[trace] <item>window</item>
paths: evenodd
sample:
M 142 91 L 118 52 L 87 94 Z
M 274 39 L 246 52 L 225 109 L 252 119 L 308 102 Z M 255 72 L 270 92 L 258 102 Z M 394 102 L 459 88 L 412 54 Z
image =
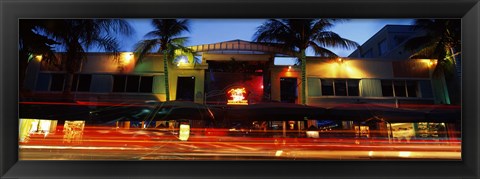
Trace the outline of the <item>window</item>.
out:
M 334 80 L 335 94 L 335 96 L 347 96 L 347 93 L 346 80 Z
M 62 91 L 64 86 L 65 76 L 65 74 L 52 74 L 51 82 L 50 91 Z
M 123 92 L 125 91 L 126 77 L 125 75 L 113 75 L 114 82 L 113 83 L 113 90 L 111 91 L 116 92 Z
M 149 76 L 129 75 L 114 75 L 113 78 L 114 79 L 112 92 L 135 92 L 148 93 L 152 93 L 153 87 L 153 76 Z
M 415 97 L 419 96 L 417 94 L 418 90 L 418 86 L 416 81 L 406 81 L 407 93 L 409 97 Z
M 322 91 L 322 95 L 325 96 L 359 96 L 359 81 L 361 80 L 351 79 L 346 80 L 344 79 L 322 79 L 321 81 Z
M 362 54 L 362 58 L 373 58 L 373 53 L 372 49 L 367 50 L 365 53 Z
M 359 80 L 347 80 L 348 90 L 348 96 L 359 96 Z
M 404 97 L 408 96 L 406 94 L 405 81 L 393 81 L 394 87 L 394 92 L 396 97 Z
M 92 76 L 90 75 L 79 75 L 78 80 L 78 86 L 77 91 L 90 91 L 91 80 Z M 74 85 L 73 87 L 75 87 Z
M 384 97 L 418 97 L 418 83 L 417 81 L 409 80 L 381 80 L 382 89 L 382 93 Z
M 395 47 L 396 46 L 400 44 L 406 40 L 409 36 L 403 35 L 398 35 L 394 36 Z
M 153 82 L 153 76 L 143 76 L 141 77 L 140 86 L 140 92 L 152 93 L 150 92 L 152 92 Z
M 325 96 L 332 96 L 334 95 L 333 88 L 333 80 L 326 80 L 322 79 L 321 81 L 322 91 L 322 95 Z
M 394 96 L 393 93 L 392 81 L 390 80 L 381 80 L 382 92 L 383 96 L 386 97 L 390 97 Z
M 380 56 L 385 54 L 387 51 L 387 43 L 385 39 L 383 40 L 379 43 L 378 42 L 379 54 Z
M 126 92 L 138 92 L 140 76 L 127 76 L 126 88 Z

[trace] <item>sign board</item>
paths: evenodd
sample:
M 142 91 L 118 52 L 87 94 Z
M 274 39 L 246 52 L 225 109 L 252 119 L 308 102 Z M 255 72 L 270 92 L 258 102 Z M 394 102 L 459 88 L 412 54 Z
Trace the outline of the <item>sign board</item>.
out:
M 179 134 L 179 139 L 183 141 L 187 141 L 189 137 L 190 131 L 190 125 L 186 124 L 182 124 L 180 125 Z
M 245 88 L 235 88 L 231 89 L 227 92 L 229 96 L 228 95 L 228 99 L 227 104 L 230 105 L 248 105 L 248 101 L 245 96 L 246 96 L 246 92 Z

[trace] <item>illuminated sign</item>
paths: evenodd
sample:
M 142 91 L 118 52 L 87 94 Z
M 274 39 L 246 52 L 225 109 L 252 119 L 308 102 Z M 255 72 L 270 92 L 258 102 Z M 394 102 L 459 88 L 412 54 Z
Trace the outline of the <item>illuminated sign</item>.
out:
M 179 135 L 179 139 L 183 141 L 187 141 L 189 137 L 190 131 L 190 125 L 186 124 L 181 124 L 180 127 Z
M 246 92 L 245 88 L 235 88 L 228 91 L 228 92 L 230 99 L 228 99 L 227 104 L 230 105 L 248 105 L 248 101 L 245 98 Z

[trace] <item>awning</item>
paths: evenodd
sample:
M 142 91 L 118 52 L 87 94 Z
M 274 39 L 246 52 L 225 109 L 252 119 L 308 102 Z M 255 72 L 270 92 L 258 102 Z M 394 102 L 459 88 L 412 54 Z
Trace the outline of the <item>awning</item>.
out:
M 262 121 L 303 121 L 306 119 L 325 119 L 326 112 L 324 108 L 310 106 L 298 104 L 286 103 L 271 103 L 261 103 L 244 106 L 238 106 L 230 107 L 225 109 L 225 119 L 230 120 Z
M 381 105 L 373 104 L 342 104 L 327 109 L 328 113 L 332 120 L 351 121 L 358 121 L 362 122 L 372 120 L 379 120 L 389 122 L 454 122 L 460 119 L 460 107 L 448 107 L 436 105 L 418 105 L 414 108 L 401 108 L 389 107 Z

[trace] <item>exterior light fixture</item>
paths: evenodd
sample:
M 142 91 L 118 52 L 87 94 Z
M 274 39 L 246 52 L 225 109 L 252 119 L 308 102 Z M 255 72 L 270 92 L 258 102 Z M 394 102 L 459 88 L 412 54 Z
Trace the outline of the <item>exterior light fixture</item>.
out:
M 43 57 L 42 55 L 36 55 L 35 58 L 36 60 L 41 61 Z
M 437 60 L 430 60 L 428 64 L 429 66 L 436 65 L 437 64 Z
M 292 67 L 290 66 L 288 66 L 288 71 L 290 71 Z
M 344 60 L 342 58 L 338 58 L 337 61 L 339 63 L 343 63 Z
M 133 57 L 133 53 L 129 53 L 125 55 L 123 59 L 123 62 L 127 64 L 130 63 Z
M 181 66 L 183 64 L 187 64 L 188 62 L 188 60 L 186 56 L 180 56 L 177 62 L 177 66 Z

